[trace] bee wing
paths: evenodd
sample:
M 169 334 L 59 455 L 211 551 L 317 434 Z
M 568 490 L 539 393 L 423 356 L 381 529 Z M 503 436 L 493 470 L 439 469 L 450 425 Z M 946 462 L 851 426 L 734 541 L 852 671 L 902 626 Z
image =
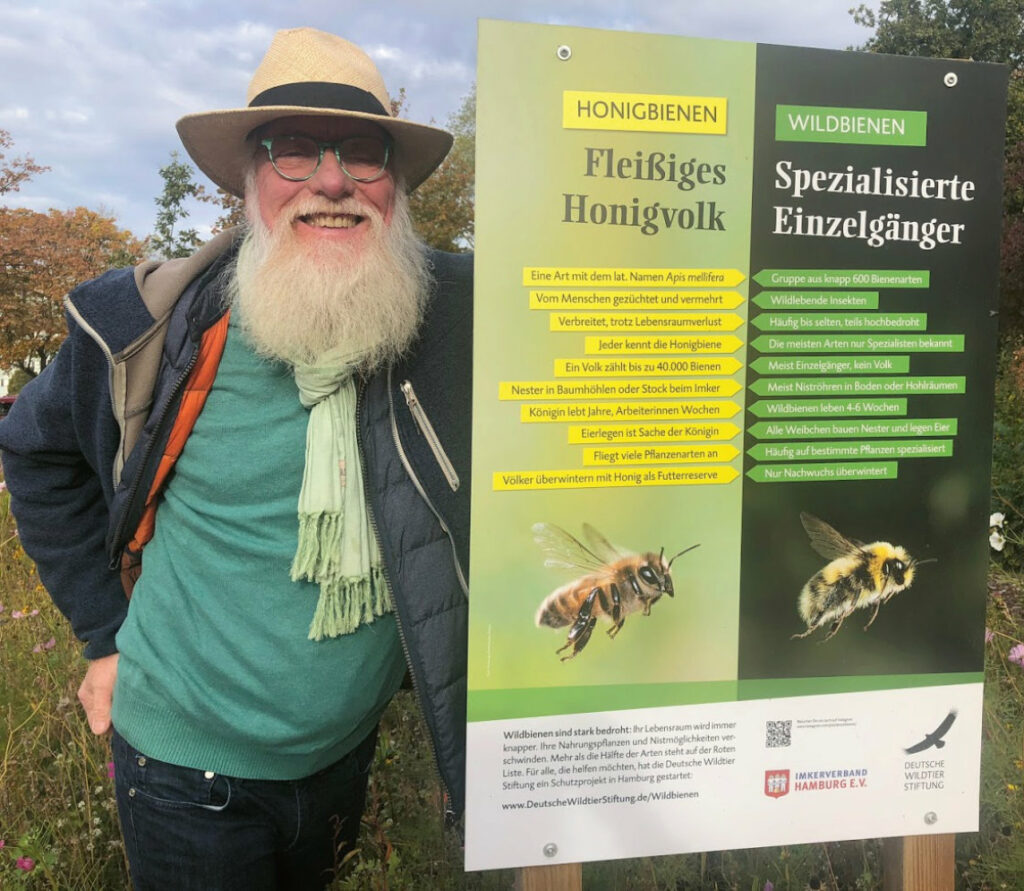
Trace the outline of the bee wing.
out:
M 613 563 L 627 555 L 614 546 L 594 527 L 588 523 L 584 523 L 582 527 L 584 535 L 592 553 L 606 563 Z
M 556 525 L 547 523 L 536 523 L 532 528 L 534 539 L 546 555 L 545 566 L 555 568 L 598 570 L 604 567 L 607 562 L 590 550 L 572 535 Z
M 812 548 L 820 555 L 829 560 L 848 555 L 861 549 L 864 543 L 856 539 L 850 539 L 844 536 L 828 524 L 816 517 L 805 512 L 801 512 L 800 519 L 809 537 Z

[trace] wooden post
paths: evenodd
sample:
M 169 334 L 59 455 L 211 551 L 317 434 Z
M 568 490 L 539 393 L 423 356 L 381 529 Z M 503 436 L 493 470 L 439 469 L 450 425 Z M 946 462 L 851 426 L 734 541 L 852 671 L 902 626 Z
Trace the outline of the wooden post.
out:
M 577 863 L 546 866 L 529 867 L 517 869 L 514 887 L 515 891 L 582 891 L 582 863 Z
M 942 834 L 899 838 L 890 838 L 883 840 L 883 891 L 954 891 L 955 881 L 955 834 Z

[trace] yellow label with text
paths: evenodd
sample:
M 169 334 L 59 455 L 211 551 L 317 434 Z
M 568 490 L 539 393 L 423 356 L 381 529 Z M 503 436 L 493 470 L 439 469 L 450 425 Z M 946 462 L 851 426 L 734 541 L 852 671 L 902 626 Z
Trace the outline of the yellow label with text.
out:
M 711 463 L 730 461 L 740 453 L 733 445 L 686 445 L 633 447 L 598 447 L 585 449 L 583 453 L 583 465 L 588 466 L 602 466 L 642 464 Z
M 600 380 L 586 381 L 581 380 L 563 381 L 512 381 L 499 383 L 499 400 L 611 398 L 664 398 L 725 397 L 732 396 L 741 389 L 741 385 L 731 379 L 698 380 L 604 381 Z
M 700 441 L 721 441 L 733 439 L 741 430 L 733 423 L 674 423 L 586 425 L 572 426 L 568 427 L 568 444 L 625 443 Z
M 648 332 L 665 331 L 673 332 L 684 331 L 734 331 L 743 324 L 743 319 L 734 313 L 689 314 L 685 313 L 596 313 L 555 311 L 550 315 L 549 330 L 561 332 L 570 331 Z
M 728 310 L 737 308 L 745 299 L 737 291 L 691 291 L 571 290 L 535 290 L 530 292 L 529 306 L 533 310 L 559 310 L 572 309 L 591 310 L 610 309 L 617 310 L 640 309 L 665 310 L 710 309 Z
M 598 285 L 609 287 L 637 286 L 641 285 L 649 287 L 732 288 L 744 281 L 743 273 L 735 269 L 595 267 L 524 267 L 522 285 L 537 287 L 552 284 L 575 286 Z
M 727 131 L 727 97 L 705 97 L 665 94 L 647 94 L 565 90 L 563 94 L 563 127 L 569 129 L 605 130 L 640 132 L 661 132 L 724 135 Z
M 733 402 L 723 400 L 714 402 L 692 401 L 676 402 L 602 403 L 535 403 L 522 405 L 520 418 L 522 423 L 543 423 L 591 420 L 600 421 L 683 420 L 732 418 L 741 408 Z
M 675 336 L 653 337 L 637 337 L 623 336 L 607 337 L 589 336 L 585 338 L 585 351 L 586 355 L 605 354 L 612 354 L 616 355 L 638 353 L 665 354 L 699 354 L 734 353 L 743 345 L 743 341 L 734 335 L 710 336 L 686 337 Z
M 617 376 L 695 375 L 731 375 L 743 366 L 734 357 L 696 358 L 679 356 L 669 358 L 586 359 L 555 359 L 553 372 L 556 377 Z
M 714 466 L 691 466 L 648 468 L 585 469 L 497 472 L 493 474 L 493 489 L 499 491 L 513 491 L 528 490 L 683 485 L 703 485 L 726 484 L 737 478 L 739 472 L 728 465 Z

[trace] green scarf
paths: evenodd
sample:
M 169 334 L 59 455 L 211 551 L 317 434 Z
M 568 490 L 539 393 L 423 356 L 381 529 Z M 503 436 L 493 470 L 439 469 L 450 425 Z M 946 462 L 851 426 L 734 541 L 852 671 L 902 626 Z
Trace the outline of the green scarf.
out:
M 311 411 L 307 429 L 304 477 L 298 503 L 298 546 L 291 569 L 292 581 L 307 580 L 320 584 L 320 595 L 308 636 L 312 641 L 346 634 L 392 610 L 382 576 L 380 556 L 366 510 L 355 423 L 356 390 L 350 356 L 332 350 L 315 364 L 296 365 L 294 373 L 302 404 Z

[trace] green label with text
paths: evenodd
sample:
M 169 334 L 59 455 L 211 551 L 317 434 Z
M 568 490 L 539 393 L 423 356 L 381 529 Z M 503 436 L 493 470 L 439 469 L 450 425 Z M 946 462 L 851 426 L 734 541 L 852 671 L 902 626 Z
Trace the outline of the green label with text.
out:
M 927 142 L 927 112 L 917 111 L 819 106 L 776 105 L 775 137 L 777 141 L 904 146 L 925 146 Z
M 896 399 L 800 399 L 788 401 L 784 400 L 759 400 L 750 405 L 749 409 L 756 417 L 847 416 L 901 416 L 907 413 L 907 399 Z
M 961 394 L 965 392 L 966 378 L 962 376 L 938 376 L 934 377 L 852 378 L 763 378 L 751 385 L 750 390 L 758 395 L 791 395 L 795 396 L 830 395 L 857 396 L 862 395 L 878 395 L 888 393 L 914 395 Z
M 928 288 L 930 284 L 930 272 L 926 270 L 854 269 L 764 269 L 753 276 L 753 280 L 763 287 L 812 288 Z
M 764 356 L 753 361 L 750 366 L 760 374 L 837 374 L 860 373 L 864 374 L 905 373 L 909 370 L 909 356 L 873 356 L 869 357 L 849 356 L 822 357 L 816 356 Z
M 753 339 L 750 344 L 760 352 L 857 352 L 896 351 L 919 352 L 964 352 L 964 335 L 912 335 L 897 335 L 762 335 Z
M 847 481 L 897 478 L 898 462 L 862 462 L 819 464 L 758 465 L 746 473 L 748 477 L 757 482 L 800 482 Z
M 877 291 L 872 292 L 824 291 L 807 291 L 803 292 L 783 291 L 764 291 L 752 300 L 755 305 L 764 309 L 878 309 L 879 295 Z
M 858 460 L 873 459 L 941 457 L 950 457 L 953 453 L 953 440 L 914 439 L 908 440 L 850 442 L 839 441 L 831 442 L 795 442 L 759 444 L 747 450 L 751 457 L 759 461 L 832 460 L 839 458 Z
M 922 331 L 927 329 L 927 313 L 856 313 L 842 314 L 824 313 L 766 312 L 756 317 L 751 323 L 756 329 L 768 331 L 875 330 L 883 331 L 910 330 Z
M 791 422 L 761 421 L 750 426 L 748 433 L 758 439 L 779 439 L 847 437 L 942 436 L 955 436 L 958 431 L 958 421 L 954 418 L 928 419 L 825 421 L 797 421 Z

